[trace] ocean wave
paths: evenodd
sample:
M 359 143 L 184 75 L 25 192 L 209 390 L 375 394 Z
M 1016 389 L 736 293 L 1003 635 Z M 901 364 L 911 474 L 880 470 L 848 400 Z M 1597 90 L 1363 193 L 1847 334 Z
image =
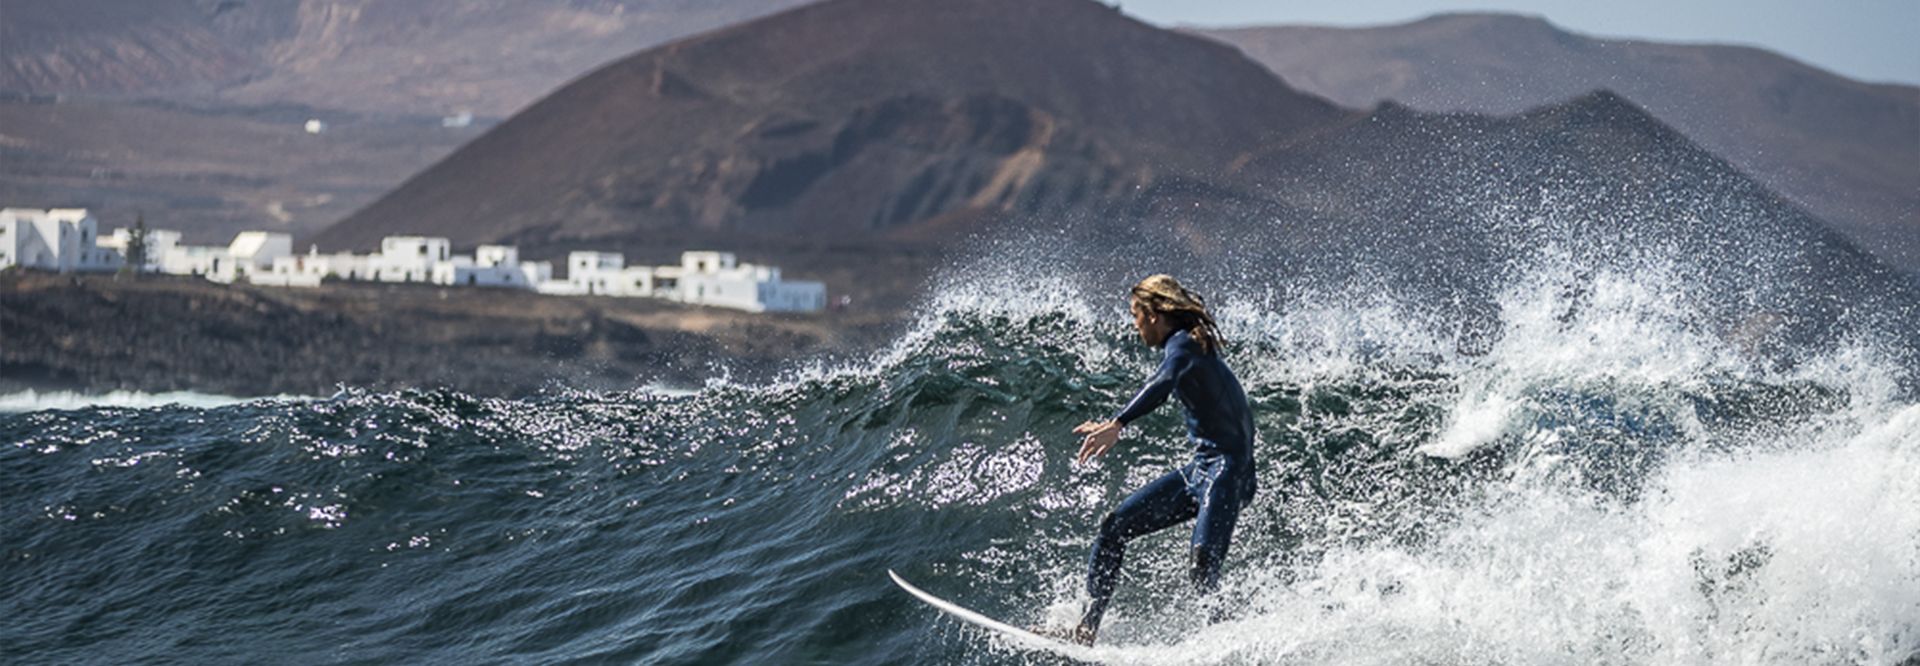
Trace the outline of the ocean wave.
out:
M 443 389 L 345 390 L 323 399 L 232 400 L 183 408 L 37 408 L 0 417 L 0 525 L 0 577 L 19 582 L 0 640 L 33 661 L 204 658 L 391 660 L 882 663 L 1029 663 L 1039 660 L 944 621 L 889 586 L 886 569 L 1014 623 L 1071 617 L 1093 526 L 1127 492 L 1189 456 L 1175 407 L 1163 407 L 1098 464 L 1073 465 L 1073 424 L 1112 412 L 1150 371 L 1155 358 L 1126 323 L 1123 289 L 1089 290 L 1074 275 L 984 267 L 940 284 L 901 337 L 871 356 L 798 362 L 775 380 L 602 393 L 558 388 L 520 399 L 484 398 Z M 1909 508 L 1920 502 L 1920 409 L 1908 391 L 1914 364 L 1873 332 L 1808 346 L 1702 320 L 1678 278 L 1649 266 L 1617 270 L 1546 261 L 1514 275 L 1471 323 L 1381 290 L 1271 289 L 1204 281 L 1257 416 L 1261 495 L 1242 518 L 1220 597 L 1200 601 L 1187 592 L 1179 528 L 1134 547 L 1100 655 L 1110 663 L 1895 662 L 1920 648 L 1920 527 Z M 1224 623 L 1204 624 L 1207 603 L 1232 608 Z
M 101 393 L 70 391 L 46 391 L 27 389 L 18 392 L 0 394 L 0 413 L 19 413 L 49 410 L 76 410 L 97 407 L 133 408 L 140 409 L 167 406 L 178 406 L 196 408 L 210 408 L 263 400 L 276 401 L 299 401 L 316 399 L 308 396 L 281 395 L 261 397 L 239 397 L 184 391 L 151 393 L 136 391 L 112 391 Z

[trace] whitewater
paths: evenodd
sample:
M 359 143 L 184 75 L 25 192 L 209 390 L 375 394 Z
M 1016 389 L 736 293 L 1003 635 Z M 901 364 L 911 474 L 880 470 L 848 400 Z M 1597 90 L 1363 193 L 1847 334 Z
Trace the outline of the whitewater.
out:
M 560 389 L 513 400 L 429 389 L 212 404 L 50 404 L 0 416 L 0 615 L 0 661 L 11 663 L 350 663 L 433 662 L 582 663 L 1055 664 L 1063 657 L 1019 650 L 923 607 L 887 582 L 889 567 L 935 593 L 1016 623 L 1065 622 L 1077 616 L 1086 550 L 1102 512 L 1188 455 L 1175 405 L 1142 420 L 1103 461 L 1076 467 L 1073 424 L 1112 413 L 1150 372 L 1156 358 L 1128 326 L 1124 283 L 1050 271 L 1030 256 L 977 260 L 939 280 L 904 332 L 872 356 L 797 360 L 774 380 L 600 394 Z M 1242 275 L 1188 280 L 1209 297 L 1257 416 L 1261 494 L 1243 516 L 1217 598 L 1196 599 L 1186 590 L 1183 528 L 1137 540 L 1096 655 L 1113 664 L 1902 664 L 1920 653 L 1920 411 L 1913 359 L 1881 331 L 1862 329 L 1820 347 L 1784 349 L 1761 334 L 1701 320 L 1698 292 L 1667 259 L 1595 266 L 1544 251 L 1505 277 L 1490 306 L 1498 334 L 1484 335 L 1364 281 L 1291 283 Z M 1230 609 L 1222 623 L 1201 623 L 1214 605 Z M 1122 266 L 1142 274 L 1179 266 Z

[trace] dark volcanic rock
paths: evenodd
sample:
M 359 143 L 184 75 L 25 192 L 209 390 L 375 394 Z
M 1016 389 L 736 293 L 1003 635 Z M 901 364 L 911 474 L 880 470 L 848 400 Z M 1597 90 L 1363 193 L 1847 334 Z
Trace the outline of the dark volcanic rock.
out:
M 14 271 L 0 273 L 0 391 L 21 388 L 192 390 L 238 395 L 330 393 L 343 385 L 364 388 L 440 386 L 489 395 L 523 394 L 554 385 L 593 389 L 621 389 L 652 383 L 695 384 L 723 365 L 746 378 L 774 370 L 777 362 L 800 355 L 844 351 L 879 339 L 889 317 L 870 315 L 760 315 L 686 307 L 651 300 L 549 297 L 524 292 L 403 285 L 339 284 L 308 291 L 221 285 L 194 278 L 73 277 Z

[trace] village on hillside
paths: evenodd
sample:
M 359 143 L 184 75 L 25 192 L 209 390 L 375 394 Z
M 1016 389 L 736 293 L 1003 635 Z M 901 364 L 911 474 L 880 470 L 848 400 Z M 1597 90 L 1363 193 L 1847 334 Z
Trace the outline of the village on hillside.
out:
M 101 238 L 95 218 L 84 208 L 0 208 L 0 271 L 16 266 L 60 273 L 134 271 L 203 277 L 216 282 L 288 287 L 318 287 L 326 280 L 433 284 L 447 286 L 522 289 L 546 294 L 642 297 L 757 312 L 816 312 L 826 308 L 825 286 L 817 281 L 784 281 L 778 267 L 739 263 L 731 252 L 685 251 L 678 266 L 627 266 L 620 253 L 575 250 L 567 255 L 565 278 L 555 279 L 551 261 L 521 262 L 515 246 L 480 245 L 471 256 L 453 254 L 449 238 L 393 235 L 384 239 L 379 252 L 368 254 L 310 252 L 296 255 L 290 234 L 260 231 L 241 231 L 227 247 L 182 245 L 180 231 L 123 227 Z

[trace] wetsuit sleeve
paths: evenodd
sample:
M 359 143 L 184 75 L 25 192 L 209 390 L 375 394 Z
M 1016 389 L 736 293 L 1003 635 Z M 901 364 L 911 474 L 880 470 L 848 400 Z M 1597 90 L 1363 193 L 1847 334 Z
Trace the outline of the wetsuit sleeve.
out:
M 1191 357 L 1185 347 L 1169 344 L 1163 361 L 1155 373 L 1128 404 L 1112 417 L 1123 426 L 1145 415 L 1165 402 L 1172 393 L 1180 376 L 1187 366 Z

